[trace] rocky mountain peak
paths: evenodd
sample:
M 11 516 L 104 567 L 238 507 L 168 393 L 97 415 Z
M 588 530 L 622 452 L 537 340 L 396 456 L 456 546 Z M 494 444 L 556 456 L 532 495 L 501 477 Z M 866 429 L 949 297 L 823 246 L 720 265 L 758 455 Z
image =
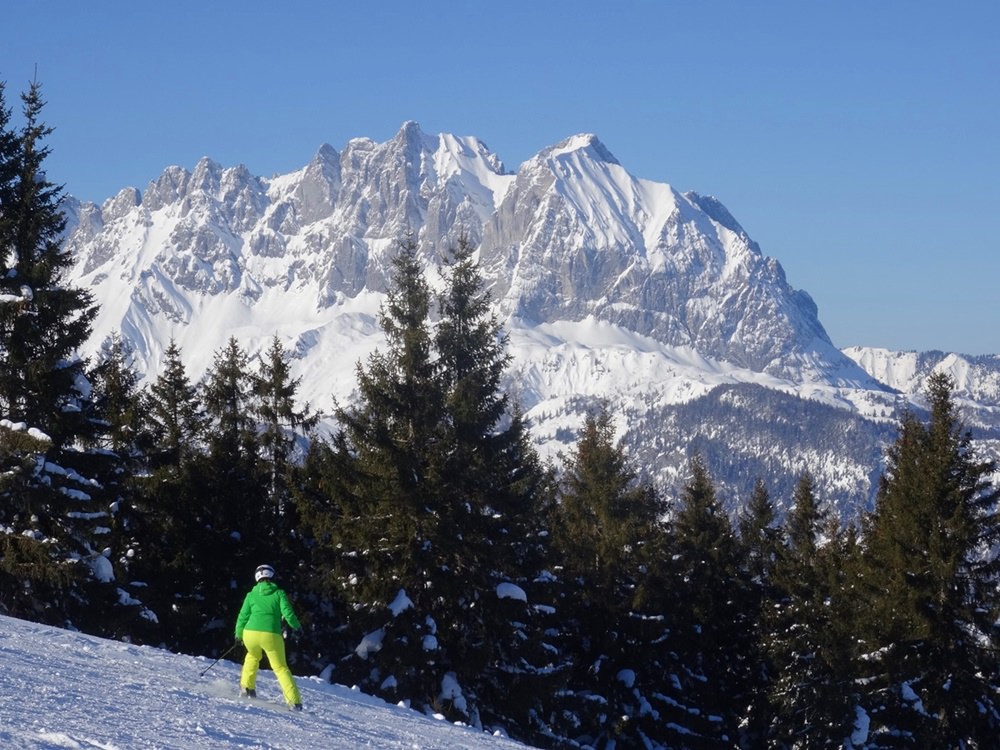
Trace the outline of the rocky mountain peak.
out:
M 401 237 L 415 234 L 431 266 L 462 234 L 480 246 L 480 258 L 502 313 L 534 324 L 593 317 L 648 335 L 668 345 L 693 347 L 707 355 L 755 371 L 791 377 L 805 360 L 820 370 L 843 371 L 846 363 L 829 342 L 809 295 L 789 287 L 778 263 L 764 256 L 720 200 L 695 193 L 679 194 L 668 185 L 642 180 L 629 173 L 594 134 L 577 134 L 539 152 L 512 175 L 504 172 L 501 161 L 477 138 L 425 134 L 416 122 L 406 121 L 389 142 L 352 139 L 341 153 L 325 143 L 302 170 L 266 180 L 252 176 L 244 166 L 225 168 L 206 156 L 191 171 L 171 166 L 140 195 L 135 190 L 124 191 L 103 206 L 101 228 L 92 221 L 79 252 L 90 257 L 84 267 L 91 270 L 121 255 L 110 246 L 120 241 L 126 217 L 139 211 L 132 224 L 153 223 L 144 234 L 145 256 L 181 275 L 172 281 L 194 293 L 219 294 L 245 287 L 309 289 L 320 309 L 368 291 L 381 292 L 387 287 L 391 255 Z
M 142 194 L 129 187 L 100 206 L 69 202 L 68 243 L 78 260 L 71 281 L 92 290 L 103 306 L 87 354 L 94 353 L 113 331 L 122 331 L 134 347 L 140 372 L 155 376 L 166 340 L 180 344 L 193 376 L 198 378 L 230 336 L 241 338 L 252 356 L 277 332 L 295 354 L 303 399 L 324 410 L 333 398 L 349 400 L 354 365 L 382 341 L 376 318 L 400 239 L 415 235 L 432 276 L 446 251 L 464 235 L 478 247 L 480 264 L 499 315 L 510 327 L 518 395 L 542 435 L 567 434 L 551 425 L 579 419 L 593 399 L 607 398 L 636 415 L 706 397 L 713 387 L 751 384 L 808 397 L 841 410 L 892 413 L 895 396 L 831 344 L 810 295 L 789 285 L 778 261 L 765 255 L 718 199 L 635 177 L 593 134 L 576 135 L 543 150 L 510 173 L 479 138 L 429 134 L 407 121 L 390 141 L 353 138 L 340 151 L 324 143 L 300 170 L 267 178 L 204 158 L 191 170 L 170 166 Z M 739 388 L 716 406 L 751 397 Z
M 547 161 L 574 155 L 600 162 L 604 162 L 621 166 L 618 161 L 596 135 L 587 133 L 572 136 L 552 146 L 542 150 L 535 158 L 543 161 Z

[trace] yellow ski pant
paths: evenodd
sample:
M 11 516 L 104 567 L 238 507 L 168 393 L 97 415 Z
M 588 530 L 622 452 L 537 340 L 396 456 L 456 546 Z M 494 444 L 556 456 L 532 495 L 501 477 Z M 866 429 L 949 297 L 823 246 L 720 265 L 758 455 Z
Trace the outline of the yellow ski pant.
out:
M 256 679 L 262 653 L 266 655 L 268 662 L 280 685 L 286 702 L 291 706 L 301 703 L 300 693 L 286 661 L 285 644 L 281 634 L 261 631 L 244 630 L 242 640 L 247 652 L 241 673 L 241 687 L 256 690 Z

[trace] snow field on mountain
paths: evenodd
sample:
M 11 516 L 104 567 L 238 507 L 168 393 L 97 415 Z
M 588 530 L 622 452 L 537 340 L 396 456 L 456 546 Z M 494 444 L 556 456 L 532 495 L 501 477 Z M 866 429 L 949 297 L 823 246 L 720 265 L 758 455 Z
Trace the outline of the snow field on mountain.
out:
M 100 207 L 68 201 L 67 244 L 78 260 L 67 280 L 93 292 L 101 312 L 82 354 L 91 358 L 115 330 L 135 349 L 135 367 L 145 383 L 159 375 L 168 341 L 175 340 L 191 381 L 198 382 L 232 336 L 249 355 L 251 368 L 275 337 L 292 355 L 291 376 L 301 379 L 296 398 L 323 415 L 356 402 L 356 366 L 386 344 L 377 319 L 398 242 L 414 236 L 433 292 L 443 290 L 438 264 L 463 233 L 476 244 L 485 286 L 510 334 L 512 367 L 503 386 L 525 410 L 538 451 L 547 458 L 569 448 L 587 411 L 603 400 L 617 414 L 621 436 L 635 448 L 640 429 L 649 437 L 666 408 L 704 398 L 714 386 L 752 383 L 787 394 L 840 409 L 885 425 L 908 403 L 920 404 L 919 390 L 931 362 L 919 354 L 909 378 L 892 379 L 903 359 L 887 352 L 879 372 L 899 395 L 864 371 L 873 364 L 869 355 L 846 356 L 829 341 L 810 295 L 790 286 L 778 261 L 766 256 L 719 200 L 632 175 L 593 134 L 574 135 L 525 161 L 511 174 L 477 137 L 423 134 L 416 122 L 407 122 L 389 142 L 353 138 L 341 152 L 324 144 L 307 166 L 289 174 L 256 178 L 243 166 L 225 168 L 206 157 L 192 171 L 170 166 L 144 190 L 126 189 Z M 949 358 L 960 390 L 968 385 L 973 423 L 994 429 L 1000 418 L 1000 360 Z M 754 457 L 740 454 L 743 428 L 708 437 L 728 444 L 719 454 L 739 455 L 789 467 L 793 446 L 766 444 Z M 679 441 L 700 427 L 682 424 L 669 449 L 643 456 L 652 474 L 678 474 L 685 459 Z M 750 492 L 724 464 L 711 470 L 731 474 L 729 492 Z M 812 471 L 838 475 L 824 467 L 839 460 L 830 448 Z M 872 463 L 867 452 L 840 458 L 853 467 Z
M 440 134 L 434 143 L 432 139 L 434 172 L 439 180 L 445 181 L 453 177 L 458 177 L 463 187 L 473 196 L 482 216 L 482 220 L 486 221 L 503 199 L 516 178 L 515 174 L 500 174 L 489 167 L 500 166 L 499 160 L 494 164 L 486 162 L 483 158 L 485 148 L 478 139 L 471 137 L 460 137 L 449 134 Z
M 512 750 L 526 746 L 397 706 L 315 677 L 297 677 L 305 708 L 300 714 L 284 707 L 274 674 L 263 668 L 258 677 L 258 700 L 238 699 L 239 664 L 223 660 L 200 676 L 213 663 L 209 659 L 176 654 L 155 648 L 111 641 L 0 615 L 0 747 L 22 750 L 201 750 L 235 748 L 262 750 L 352 750 L 357 747 L 384 750 Z
M 630 289 L 645 273 L 689 280 L 674 289 L 676 281 L 660 280 L 652 284 L 684 309 L 660 309 L 666 300 L 620 298 L 606 314 L 629 316 L 631 303 L 655 306 L 638 315 L 671 316 L 673 335 L 684 337 L 685 326 L 698 325 L 713 333 L 721 308 L 736 291 L 716 289 L 719 273 L 755 297 L 758 282 L 745 286 L 761 259 L 725 209 L 713 199 L 678 194 L 670 185 L 636 178 L 591 134 L 579 134 L 540 152 L 511 175 L 479 139 L 445 134 L 430 136 L 410 121 L 386 144 L 355 138 L 341 153 L 325 145 L 304 169 L 270 178 L 255 178 L 242 167 L 224 168 L 205 157 L 192 172 L 171 167 L 147 188 L 145 199 L 133 188 L 104 203 L 97 220 L 91 208 L 75 214 L 92 217 L 80 225 L 76 279 L 93 290 L 102 309 L 89 345 L 96 348 L 112 330 L 121 330 L 135 346 L 140 371 L 153 375 L 169 338 L 175 338 L 194 380 L 211 364 L 211 356 L 234 335 L 252 355 L 276 333 L 286 345 L 294 340 L 296 356 L 311 373 L 323 372 L 329 359 L 319 355 L 342 347 L 335 318 L 356 305 L 356 297 L 375 293 L 394 245 L 407 227 L 432 246 L 447 242 L 448 221 L 468 220 L 470 204 L 479 220 L 497 231 L 485 266 L 500 271 L 491 286 L 499 309 L 516 315 L 522 293 L 529 308 L 536 304 L 533 290 L 558 286 L 559 294 L 590 299 L 581 309 L 603 309 L 618 289 Z M 303 381 L 303 398 L 317 404 L 332 400 L 329 383 Z M 779 273 L 759 304 L 790 294 Z M 334 356 L 352 375 L 357 358 L 350 345 Z M 553 311 L 537 311 L 535 323 L 564 319 Z M 718 360 L 725 359 L 705 347 L 678 339 L 672 344 L 698 348 Z M 831 345 L 820 356 L 846 361 Z M 760 327 L 746 326 L 746 340 L 755 341 Z M 715 377 L 683 369 L 698 382 Z M 571 318 L 580 311 L 560 310 Z

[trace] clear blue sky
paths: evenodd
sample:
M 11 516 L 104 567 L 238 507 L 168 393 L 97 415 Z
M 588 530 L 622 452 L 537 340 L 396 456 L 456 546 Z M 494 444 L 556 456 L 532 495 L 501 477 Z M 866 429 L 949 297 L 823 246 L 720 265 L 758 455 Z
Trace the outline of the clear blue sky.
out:
M 936 2 L 888 0 L 823 3 L 797 1 L 541 0 L 396 2 L 177 0 L 170 2 L 13 2 L 4 10 L 0 70 L 12 105 L 38 68 L 51 126 L 49 176 L 79 198 L 100 202 L 128 185 L 143 188 L 169 164 L 192 168 L 202 155 L 267 176 L 301 168 L 324 142 L 341 149 L 351 137 L 391 138 L 405 120 L 416 120 L 425 132 L 479 136 L 510 168 L 571 134 L 594 132 L 632 174 L 720 198 L 767 254 L 781 262 L 792 285 L 810 292 L 834 344 L 977 353 L 1000 353 L 1000 242 L 996 226 L 1000 210 L 1000 2 Z

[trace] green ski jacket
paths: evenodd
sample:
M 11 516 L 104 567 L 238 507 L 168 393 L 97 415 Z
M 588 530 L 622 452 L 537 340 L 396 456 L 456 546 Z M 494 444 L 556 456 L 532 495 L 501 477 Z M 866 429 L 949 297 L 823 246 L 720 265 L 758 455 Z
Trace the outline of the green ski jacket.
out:
M 237 639 L 242 639 L 244 629 L 266 632 L 282 633 L 282 618 L 293 630 L 299 630 L 301 625 L 284 590 L 269 580 L 262 580 L 251 589 L 246 596 L 236 621 L 235 635 Z

